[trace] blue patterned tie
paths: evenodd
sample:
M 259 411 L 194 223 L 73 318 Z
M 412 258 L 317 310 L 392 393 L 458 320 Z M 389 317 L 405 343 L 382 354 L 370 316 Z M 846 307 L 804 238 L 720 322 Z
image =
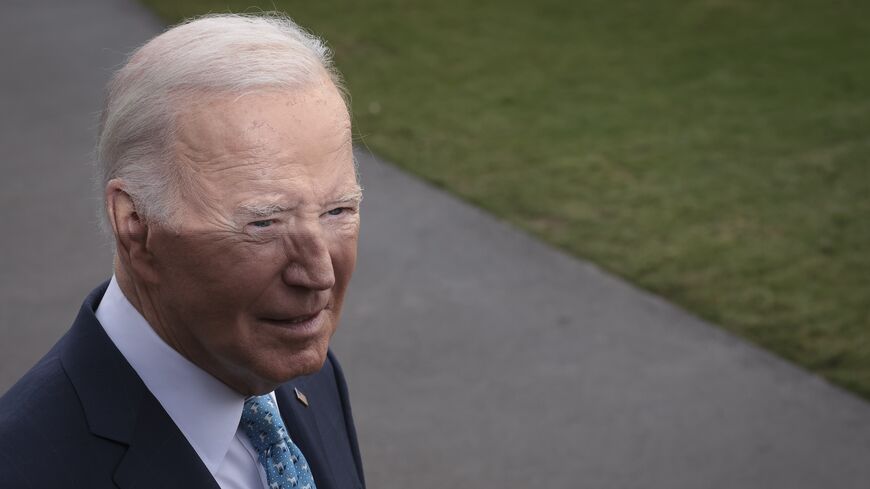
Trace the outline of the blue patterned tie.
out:
M 260 464 L 264 467 L 269 485 L 269 489 L 316 489 L 310 469 L 301 451 L 291 440 L 275 404 L 269 394 L 249 398 L 245 402 L 241 420 L 241 426 L 257 451 Z

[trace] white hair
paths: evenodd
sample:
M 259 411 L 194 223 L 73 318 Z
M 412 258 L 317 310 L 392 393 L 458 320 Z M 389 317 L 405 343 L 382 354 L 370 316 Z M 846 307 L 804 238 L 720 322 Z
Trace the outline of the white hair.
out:
M 323 41 L 301 28 L 286 16 L 275 14 L 264 15 L 216 14 L 190 20 L 169 29 L 133 52 L 123 67 L 115 73 L 108 86 L 96 151 L 102 192 L 111 179 L 122 179 L 140 217 L 169 226 L 174 212 L 179 208 L 184 178 L 174 161 L 170 150 L 175 134 L 174 122 L 176 113 L 185 102 L 204 92 L 240 93 L 261 89 L 299 89 L 329 78 L 345 97 L 340 77 L 332 62 L 331 52 Z M 100 214 L 105 224 L 105 211 Z

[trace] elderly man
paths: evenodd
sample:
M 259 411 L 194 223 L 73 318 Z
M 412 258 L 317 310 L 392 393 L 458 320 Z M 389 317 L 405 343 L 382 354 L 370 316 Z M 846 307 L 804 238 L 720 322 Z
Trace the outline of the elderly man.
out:
M 0 479 L 2 487 L 27 488 L 348 488 L 365 487 L 346 387 L 339 365 L 328 349 L 355 263 L 361 194 L 354 165 L 348 111 L 326 46 L 285 18 L 220 15 L 201 18 L 168 30 L 135 52 L 110 82 L 98 146 L 106 219 L 115 243 L 114 277 L 88 296 L 70 330 L 44 358 L 0 400 Z

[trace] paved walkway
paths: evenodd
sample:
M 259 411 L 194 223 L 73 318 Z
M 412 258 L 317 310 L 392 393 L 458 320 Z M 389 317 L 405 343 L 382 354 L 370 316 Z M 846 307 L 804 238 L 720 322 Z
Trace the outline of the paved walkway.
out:
M 335 346 L 348 373 L 370 486 L 379 489 L 546 487 L 551 488 L 867 488 L 870 480 L 870 405 L 807 373 L 587 264 L 556 251 L 365 154 L 359 153 L 366 194 L 359 264 Z M 4 391 L 66 328 L 84 295 L 109 273 L 109 251 L 97 236 L 88 164 L 100 94 L 110 69 L 122 60 L 122 54 L 160 30 L 159 23 L 131 0 L 14 2 L 0 19 L 0 147 L 3 151 L 0 264 L 0 392 Z

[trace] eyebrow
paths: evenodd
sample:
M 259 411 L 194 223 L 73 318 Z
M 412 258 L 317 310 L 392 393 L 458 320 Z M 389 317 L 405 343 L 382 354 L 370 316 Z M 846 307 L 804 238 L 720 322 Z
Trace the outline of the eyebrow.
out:
M 268 217 L 278 213 L 289 211 L 295 208 L 275 202 L 267 202 L 263 203 L 242 203 L 237 209 L 237 214 L 256 217 Z M 360 186 L 356 186 L 355 188 L 329 201 L 326 205 L 348 204 L 359 205 L 363 198 L 363 190 Z
M 337 198 L 330 201 L 329 205 L 344 203 L 359 204 L 363 199 L 363 189 L 359 186 L 357 186 L 352 190 L 343 194 Z
M 293 208 L 275 203 L 246 203 L 240 205 L 238 208 L 238 213 L 240 214 L 257 217 L 267 217 L 278 213 L 285 212 Z

